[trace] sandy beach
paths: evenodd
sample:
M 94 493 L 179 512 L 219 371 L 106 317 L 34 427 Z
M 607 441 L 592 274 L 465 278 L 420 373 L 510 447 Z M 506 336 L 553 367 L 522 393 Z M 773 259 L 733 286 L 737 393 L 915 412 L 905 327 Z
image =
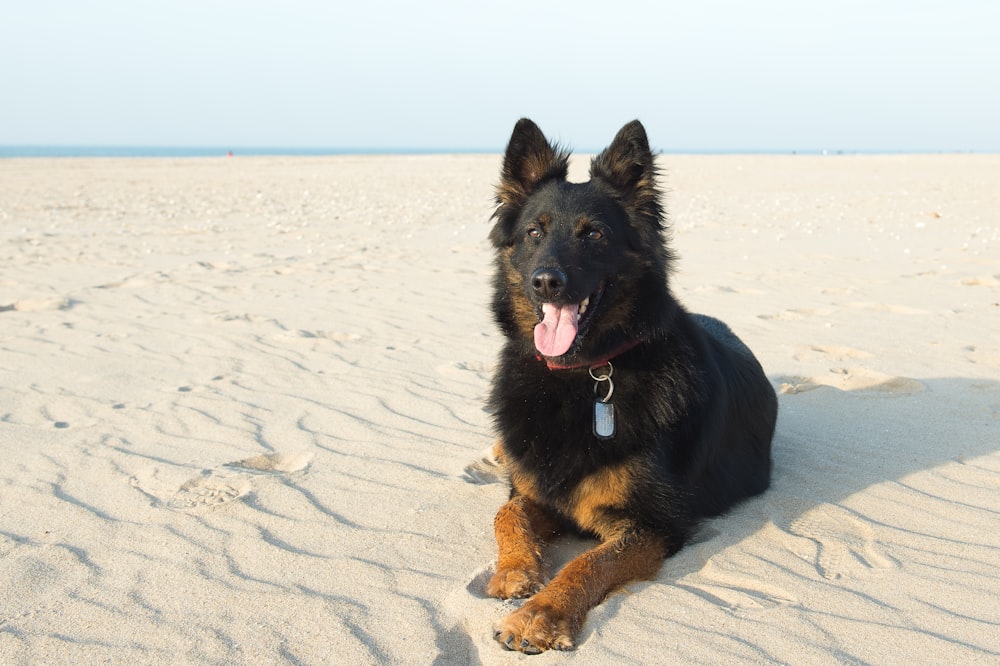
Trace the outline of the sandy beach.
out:
M 515 605 L 484 596 L 495 555 L 492 521 L 508 490 L 489 454 L 493 438 L 484 400 L 501 340 L 488 311 L 492 258 L 487 236 L 499 155 L 160 159 L 5 159 L 0 161 L 0 658 L 2 664 L 588 664 L 986 664 L 1000 661 L 1000 155 L 801 156 L 660 156 L 678 265 L 672 288 L 687 308 L 724 319 L 757 354 L 780 397 L 772 490 L 705 524 L 692 544 L 666 562 L 656 580 L 630 585 L 590 613 L 576 651 L 528 657 L 503 651 L 492 639 L 492 624 Z M 568 557 L 588 544 L 568 538 L 556 557 Z M 570 177 L 584 179 L 587 159 L 577 157 Z

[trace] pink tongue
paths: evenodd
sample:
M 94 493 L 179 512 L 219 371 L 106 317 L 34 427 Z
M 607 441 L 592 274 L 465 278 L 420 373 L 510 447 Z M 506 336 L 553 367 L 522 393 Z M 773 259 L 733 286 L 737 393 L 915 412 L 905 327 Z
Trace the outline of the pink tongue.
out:
M 552 357 L 561 356 L 567 352 L 575 339 L 578 329 L 579 304 L 558 307 L 549 303 L 542 305 L 543 315 L 543 321 L 536 325 L 534 329 L 534 338 L 536 347 L 542 355 Z

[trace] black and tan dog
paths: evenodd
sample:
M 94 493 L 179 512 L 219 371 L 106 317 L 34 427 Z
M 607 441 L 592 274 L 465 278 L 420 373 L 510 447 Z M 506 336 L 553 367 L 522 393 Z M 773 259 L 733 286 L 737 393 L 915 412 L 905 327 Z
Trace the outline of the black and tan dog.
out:
M 510 475 L 511 497 L 495 517 L 499 559 L 487 592 L 493 597 L 530 599 L 500 623 L 495 637 L 505 647 L 533 654 L 548 649 L 571 649 L 588 611 L 618 585 L 655 576 L 664 558 L 681 549 L 699 518 L 716 515 L 768 487 L 771 467 L 770 448 L 778 408 L 774 392 L 753 354 L 721 321 L 688 313 L 672 296 L 668 284 L 672 256 L 664 239 L 665 221 L 653 157 L 642 125 L 636 120 L 621 129 L 609 147 L 592 161 L 588 183 L 567 182 L 568 153 L 549 143 L 533 121 L 518 121 L 505 154 L 491 238 L 497 252 L 493 307 L 495 318 L 506 338 L 489 398 L 499 435 L 497 453 Z M 565 565 L 550 581 L 544 557 L 545 544 L 562 531 L 596 537 L 600 544 Z

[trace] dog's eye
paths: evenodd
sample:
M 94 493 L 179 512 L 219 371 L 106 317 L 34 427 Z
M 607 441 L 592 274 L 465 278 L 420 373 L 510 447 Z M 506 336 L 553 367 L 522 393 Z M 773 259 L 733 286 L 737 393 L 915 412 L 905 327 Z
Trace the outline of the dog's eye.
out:
M 587 239 L 593 241 L 598 241 L 604 238 L 604 234 L 602 231 L 594 229 L 590 231 L 587 235 Z
M 533 239 L 537 239 L 541 238 L 543 234 L 541 230 L 537 228 L 532 227 L 527 230 L 527 236 Z

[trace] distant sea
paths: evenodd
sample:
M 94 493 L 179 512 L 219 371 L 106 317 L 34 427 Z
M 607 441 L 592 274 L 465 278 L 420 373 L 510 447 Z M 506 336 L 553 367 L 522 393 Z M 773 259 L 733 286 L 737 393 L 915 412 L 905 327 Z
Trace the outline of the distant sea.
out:
M 168 158 L 201 157 L 213 157 L 226 156 L 231 153 L 235 156 L 318 156 L 375 154 L 382 155 L 405 154 L 454 154 L 499 153 L 501 149 L 476 151 L 472 150 L 354 149 L 285 147 L 203 147 L 127 146 L 6 146 L 0 145 L 0 158 L 43 157 L 53 158 L 72 157 L 118 157 L 122 158 L 137 157 Z
M 379 148 L 374 149 L 309 147 L 235 147 L 117 146 L 9 146 L 0 145 L 0 158 L 85 158 L 104 157 L 127 158 L 161 158 L 224 157 L 230 154 L 234 156 L 324 156 L 347 155 L 408 155 L 501 154 L 504 147 L 476 149 L 401 149 Z M 948 151 L 858 150 L 824 150 L 816 149 L 794 150 L 705 150 L 672 149 L 660 152 L 667 154 L 738 155 L 779 155 L 783 154 L 816 155 L 899 154 L 971 153 L 981 152 L 964 150 Z M 577 153 L 584 155 L 598 152 L 578 148 Z

